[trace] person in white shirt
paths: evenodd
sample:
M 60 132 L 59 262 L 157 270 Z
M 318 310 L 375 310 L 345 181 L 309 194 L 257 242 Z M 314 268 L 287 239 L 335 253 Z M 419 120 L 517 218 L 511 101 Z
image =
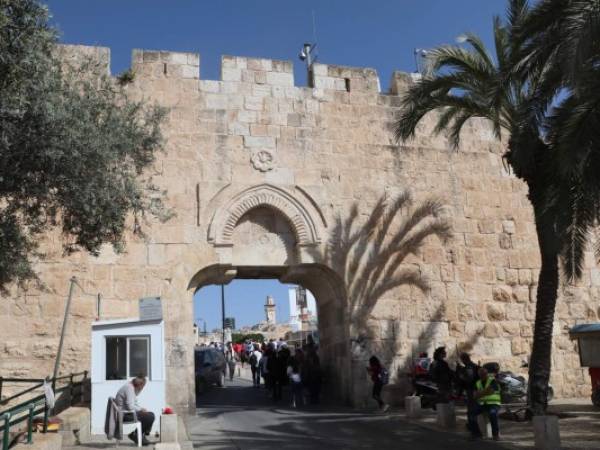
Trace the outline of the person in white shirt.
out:
M 256 388 L 260 386 L 261 369 L 260 371 L 260 362 L 262 358 L 262 354 L 259 349 L 257 345 L 254 345 L 253 350 L 249 357 L 249 361 L 252 374 L 253 384 Z
M 138 402 L 138 396 L 144 388 L 146 384 L 146 377 L 142 375 L 138 375 L 120 388 L 115 397 L 115 403 L 120 410 L 131 411 L 135 411 L 138 419 L 142 425 L 142 445 L 146 446 L 151 443 L 146 438 L 150 433 L 155 417 L 154 413 L 143 408 L 141 408 Z M 137 443 L 137 430 L 127 435 L 133 442 Z
M 234 350 L 231 341 L 226 344 L 225 358 L 229 372 L 230 381 L 232 381 L 235 373 L 235 369 L 237 361 L 237 355 Z
M 268 348 L 266 349 L 264 353 L 261 354 L 261 358 L 259 361 L 259 376 L 263 378 L 263 383 L 266 388 L 269 388 L 268 383 L 268 369 L 267 365 L 268 359 Z
M 291 386 L 292 400 L 292 407 L 295 408 L 299 406 L 302 406 L 304 402 L 303 397 L 303 386 L 301 377 L 300 372 L 300 367 L 296 361 L 292 360 L 290 364 L 287 369 L 287 374 L 289 378 Z

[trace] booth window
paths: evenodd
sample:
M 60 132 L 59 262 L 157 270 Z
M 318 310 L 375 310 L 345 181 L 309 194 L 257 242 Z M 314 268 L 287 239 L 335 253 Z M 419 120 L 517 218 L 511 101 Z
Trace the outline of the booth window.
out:
M 112 337 L 106 337 L 106 380 L 119 380 L 131 378 L 141 374 L 151 378 L 150 367 L 150 337 L 146 336 L 126 336 Z
M 582 366 L 593 367 L 600 367 L 600 352 L 598 352 L 598 348 L 597 339 L 591 336 L 587 336 L 583 337 L 579 337 L 579 348 L 580 358 Z

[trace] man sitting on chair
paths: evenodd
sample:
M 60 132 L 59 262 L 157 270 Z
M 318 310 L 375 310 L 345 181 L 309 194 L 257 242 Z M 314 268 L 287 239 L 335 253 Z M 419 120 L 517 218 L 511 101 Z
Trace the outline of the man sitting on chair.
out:
M 141 423 L 142 431 L 142 445 L 146 446 L 151 443 L 145 438 L 150 433 L 155 417 L 153 413 L 139 406 L 137 397 L 146 385 L 146 379 L 144 375 L 139 375 L 121 387 L 116 395 L 115 400 L 117 406 L 120 410 L 135 411 L 138 419 Z M 137 430 L 127 436 L 137 444 Z

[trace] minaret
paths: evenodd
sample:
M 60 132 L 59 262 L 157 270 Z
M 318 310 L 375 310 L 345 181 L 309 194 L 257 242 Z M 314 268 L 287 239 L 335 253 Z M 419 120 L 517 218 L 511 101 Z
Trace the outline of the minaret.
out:
M 274 300 L 272 296 L 267 296 L 265 307 L 266 322 L 269 324 L 275 324 L 276 322 L 276 306 Z

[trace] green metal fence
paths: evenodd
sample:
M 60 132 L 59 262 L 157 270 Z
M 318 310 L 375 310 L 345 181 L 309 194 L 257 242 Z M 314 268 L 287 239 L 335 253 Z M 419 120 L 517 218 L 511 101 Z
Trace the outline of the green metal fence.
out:
M 6 405 L 10 402 L 15 400 L 42 387 L 45 382 L 50 383 L 57 398 L 61 394 L 65 394 L 70 406 L 78 400 L 83 403 L 85 396 L 85 385 L 89 373 L 85 371 L 54 378 L 39 379 L 11 378 L 0 377 L 0 405 Z M 34 417 L 43 414 L 43 432 L 47 431 L 50 411 L 47 404 L 45 395 L 41 394 L 9 407 L 0 411 L 0 432 L 2 432 L 2 450 L 8 450 L 10 443 L 10 430 L 23 422 L 27 421 L 26 433 L 27 437 L 27 443 L 32 443 L 33 439 Z M 5 383 L 24 383 L 33 385 L 6 398 L 2 398 L 2 390 Z M 57 384 L 65 384 L 57 389 Z

